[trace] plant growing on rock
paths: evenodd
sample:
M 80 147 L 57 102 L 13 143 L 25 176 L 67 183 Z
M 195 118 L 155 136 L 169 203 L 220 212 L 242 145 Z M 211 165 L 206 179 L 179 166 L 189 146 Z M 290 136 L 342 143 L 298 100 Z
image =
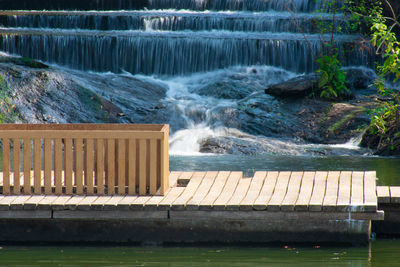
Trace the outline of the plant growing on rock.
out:
M 385 0 L 381 1 L 373 1 L 371 0 L 367 2 L 363 1 L 363 4 L 352 2 L 351 9 L 352 13 L 370 26 L 370 33 L 372 45 L 375 47 L 376 54 L 382 55 L 383 63 L 377 67 L 377 72 L 379 76 L 375 83 L 380 96 L 379 100 L 380 102 L 379 106 L 371 111 L 371 123 L 365 136 L 364 134 L 363 144 L 372 147 L 377 148 L 379 154 L 383 154 L 387 155 L 394 154 L 400 154 L 400 98 L 399 89 L 396 84 L 400 78 L 400 44 L 394 31 L 396 27 L 400 30 L 400 23 L 389 1 Z M 384 16 L 384 7 L 389 10 L 390 16 Z

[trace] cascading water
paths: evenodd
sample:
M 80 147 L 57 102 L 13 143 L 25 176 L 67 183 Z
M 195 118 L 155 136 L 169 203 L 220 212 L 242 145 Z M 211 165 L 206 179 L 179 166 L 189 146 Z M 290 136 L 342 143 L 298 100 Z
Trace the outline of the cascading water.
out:
M 138 123 L 170 123 L 173 131 L 170 142 L 172 154 L 193 154 L 206 151 L 204 147 L 218 141 L 224 153 L 251 154 L 262 152 L 295 155 L 313 155 L 319 152 L 320 147 L 302 143 L 296 138 L 298 118 L 282 118 L 282 112 L 292 108 L 290 104 L 285 105 L 271 96 L 258 97 L 268 85 L 284 81 L 301 73 L 315 71 L 314 58 L 323 49 L 321 44 L 332 36 L 316 34 L 316 21 L 330 20 L 333 14 L 313 13 L 321 7 L 321 1 L 307 0 L 284 1 L 280 0 L 204 0 L 78 1 L 59 0 L 14 1 L 0 0 L 0 40 L 0 50 L 13 54 L 37 59 L 71 68 L 59 70 L 73 75 L 82 86 L 97 92 L 120 106 L 126 116 L 126 120 Z M 344 65 L 372 66 L 374 59 L 365 51 L 354 49 L 353 43 L 358 37 L 351 34 L 335 34 L 338 49 Z M 151 92 L 139 92 L 129 89 L 131 79 L 166 89 L 164 94 L 155 97 Z M 326 150 L 337 150 L 332 154 L 355 150 L 352 145 L 336 148 L 321 146 Z M 338 14 L 335 21 L 345 20 L 345 15 Z M 104 74 L 92 73 L 87 71 L 96 71 Z

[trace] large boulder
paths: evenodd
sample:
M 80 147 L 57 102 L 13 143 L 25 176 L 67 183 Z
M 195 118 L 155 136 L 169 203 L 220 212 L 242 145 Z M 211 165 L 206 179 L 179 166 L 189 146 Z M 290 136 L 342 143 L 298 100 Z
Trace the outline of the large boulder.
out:
M 374 82 L 377 76 L 373 70 L 363 67 L 351 67 L 347 68 L 343 68 L 346 73 L 346 85 L 349 89 L 354 90 L 366 89 L 370 87 Z
M 307 96 L 312 93 L 314 89 L 317 89 L 319 76 L 315 74 L 306 74 L 308 75 L 303 75 L 290 79 L 285 82 L 273 85 L 265 89 L 265 93 L 278 97 L 292 97 Z

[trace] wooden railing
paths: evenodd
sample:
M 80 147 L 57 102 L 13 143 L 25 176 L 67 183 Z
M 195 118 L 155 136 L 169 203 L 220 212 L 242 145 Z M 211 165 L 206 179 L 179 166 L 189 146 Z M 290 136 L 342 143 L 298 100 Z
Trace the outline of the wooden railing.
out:
M 169 125 L 109 124 L 0 124 L 0 137 L 2 144 L 2 156 L 3 170 L 1 180 L 2 194 L 53 194 L 60 195 L 64 194 L 109 195 L 151 195 L 164 194 L 169 185 L 169 166 L 168 147 Z

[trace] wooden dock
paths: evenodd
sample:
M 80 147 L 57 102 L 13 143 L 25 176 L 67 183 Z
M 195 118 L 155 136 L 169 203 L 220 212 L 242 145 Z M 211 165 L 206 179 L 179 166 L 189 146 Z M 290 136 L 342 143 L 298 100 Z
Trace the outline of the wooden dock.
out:
M 95 196 L 13 195 L 0 197 L 0 227 L 5 230 L 0 232 L 0 241 L 17 241 L 21 240 L 46 241 L 141 242 L 145 241 L 164 242 L 351 242 L 367 242 L 370 234 L 371 220 L 383 220 L 383 212 L 378 210 L 375 172 L 328 171 L 308 172 L 256 172 L 253 177 L 243 177 L 241 172 L 211 171 L 209 172 L 170 172 L 170 187 L 164 196 Z M 23 237 L 15 237 L 17 231 L 23 231 Z

